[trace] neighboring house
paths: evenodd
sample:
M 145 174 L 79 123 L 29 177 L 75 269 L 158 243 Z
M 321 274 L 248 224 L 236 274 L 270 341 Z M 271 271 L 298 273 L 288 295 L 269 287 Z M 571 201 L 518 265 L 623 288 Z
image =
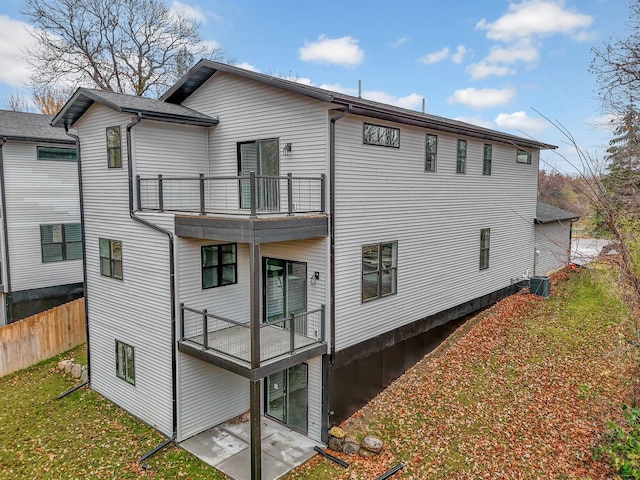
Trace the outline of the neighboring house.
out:
M 535 261 L 532 275 L 546 275 L 567 266 L 570 260 L 572 233 L 572 224 L 580 218 L 578 214 L 542 203 L 538 201 L 535 222 L 536 239 L 535 244 Z
M 402 371 L 422 350 L 429 330 L 492 303 L 517 290 L 515 283 L 533 269 L 539 151 L 549 145 L 460 122 L 336 93 L 210 61 L 201 61 L 159 101 L 79 88 L 51 124 L 77 130 L 80 138 L 84 214 L 91 387 L 178 442 L 248 410 L 269 416 L 316 440 L 326 440 L 327 427 L 346 417 Z M 260 458 L 260 421 L 252 422 L 252 458 Z
M 52 116 L 10 111 L 0 111 L 0 188 L 2 215 L 1 230 L 2 292 L 0 314 L 0 325 L 18 320 L 83 296 L 82 245 L 79 196 L 77 155 L 75 141 L 61 130 L 50 127 Z

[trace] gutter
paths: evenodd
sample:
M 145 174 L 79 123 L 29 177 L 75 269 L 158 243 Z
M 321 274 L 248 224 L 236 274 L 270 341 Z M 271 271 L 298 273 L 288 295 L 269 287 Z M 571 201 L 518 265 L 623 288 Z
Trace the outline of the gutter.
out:
M 7 140 L 7 138 L 3 137 L 0 144 L 0 184 L 2 209 L 3 233 L 4 248 L 6 271 L 6 287 L 7 295 L 5 301 L 5 323 L 8 324 L 12 318 L 12 310 L 10 307 L 11 303 L 12 289 L 11 285 L 10 264 L 8 233 L 7 211 L 6 204 L 5 180 L 4 169 L 4 164 L 3 147 Z
M 81 235 L 83 251 L 82 259 L 83 271 L 83 285 L 85 305 L 85 324 L 86 334 L 87 356 L 87 369 L 88 379 L 86 383 L 90 389 L 91 370 L 89 332 L 89 326 L 87 276 L 87 271 L 86 252 L 87 250 L 86 241 L 84 207 L 82 175 L 81 156 L 81 148 L 79 136 L 69 133 L 67 124 L 65 127 L 65 134 L 75 140 L 77 155 L 78 183 L 79 191 L 80 217 L 81 231 Z
M 172 373 L 172 435 L 152 450 L 141 457 L 138 461 L 142 462 L 159 451 L 166 446 L 175 441 L 177 437 L 177 361 L 175 343 L 176 345 L 176 321 L 175 282 L 175 270 L 174 263 L 175 259 L 174 250 L 174 236 L 172 232 L 136 215 L 134 210 L 133 197 L 133 177 L 131 129 L 143 119 L 140 113 L 126 126 L 127 156 L 127 166 L 129 181 L 129 215 L 131 219 L 144 225 L 160 233 L 167 235 L 169 243 L 169 266 L 171 325 L 171 351 Z

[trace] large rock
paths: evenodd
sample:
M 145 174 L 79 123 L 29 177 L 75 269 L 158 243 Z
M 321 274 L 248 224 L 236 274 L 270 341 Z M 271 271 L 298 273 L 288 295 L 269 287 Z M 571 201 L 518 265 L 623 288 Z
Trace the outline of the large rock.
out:
M 328 448 L 336 452 L 343 452 L 343 446 L 344 440 L 330 435 L 329 439 Z
M 70 373 L 73 365 L 73 361 L 68 361 L 65 365 L 65 370 L 64 368 L 65 373 Z
M 58 368 L 60 371 L 64 371 L 66 367 L 67 364 L 70 363 L 70 360 L 61 360 L 58 364 Z
M 343 453 L 349 455 L 357 455 L 360 449 L 360 445 L 355 438 L 351 437 L 346 437 L 343 444 Z
M 361 443 L 361 447 L 364 449 L 374 453 L 380 453 L 383 446 L 383 441 L 376 437 L 370 436 L 366 436 Z
M 80 379 L 82 382 L 86 382 L 88 379 L 88 371 L 85 366 L 84 368 L 83 366 L 82 372 L 80 378 Z
M 82 370 L 82 366 L 78 364 L 73 364 L 72 368 L 71 369 L 71 373 L 74 378 L 80 378 L 81 376 Z
M 340 428 L 335 426 L 330 429 L 329 434 L 334 437 L 339 439 L 343 439 L 346 437 L 346 433 Z

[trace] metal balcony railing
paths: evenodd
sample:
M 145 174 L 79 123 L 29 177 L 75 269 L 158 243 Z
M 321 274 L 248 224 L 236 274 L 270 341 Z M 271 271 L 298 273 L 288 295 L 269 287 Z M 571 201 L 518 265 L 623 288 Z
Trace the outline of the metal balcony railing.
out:
M 137 204 L 139 210 L 168 211 L 177 211 L 210 214 L 249 215 L 254 218 L 259 215 L 325 213 L 325 174 L 315 177 L 294 177 L 290 172 L 285 176 L 261 176 L 252 172 L 245 176 L 206 176 L 202 174 L 197 177 L 166 177 L 162 175 L 155 177 L 146 177 L 136 176 L 137 191 Z
M 206 310 L 194 309 L 181 304 L 180 327 L 180 340 L 192 342 L 213 353 L 218 352 L 249 364 L 251 360 L 251 340 L 250 323 L 239 322 L 210 313 Z M 323 304 L 320 308 L 306 312 L 292 315 L 274 322 L 262 323 L 260 327 L 260 360 L 265 361 L 289 354 L 295 354 L 296 351 L 325 341 L 325 308 Z

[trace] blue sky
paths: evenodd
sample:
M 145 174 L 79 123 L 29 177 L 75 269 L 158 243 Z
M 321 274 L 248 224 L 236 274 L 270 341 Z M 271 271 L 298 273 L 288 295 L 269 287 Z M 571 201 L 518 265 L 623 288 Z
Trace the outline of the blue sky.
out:
M 469 122 L 558 145 L 558 152 L 574 162 L 578 159 L 562 135 L 537 112 L 563 125 L 575 137 L 580 148 L 597 157 L 604 153 L 610 133 L 595 92 L 595 80 L 588 71 L 592 47 L 600 46 L 614 35 L 625 36 L 629 7 L 627 0 L 517 0 L 383 1 L 316 1 L 166 0 L 168 5 L 200 21 L 203 39 L 222 48 L 238 65 L 265 73 L 294 78 L 301 82 L 357 95 L 358 81 L 362 82 L 363 97 L 421 111 L 423 97 L 428 113 Z M 21 13 L 22 0 L 3 0 L 0 14 L 0 106 L 10 93 L 30 94 L 24 88 L 28 71 L 20 51 L 31 41 Z M 544 151 L 542 159 L 559 169 L 570 172 L 572 168 L 556 154 Z

